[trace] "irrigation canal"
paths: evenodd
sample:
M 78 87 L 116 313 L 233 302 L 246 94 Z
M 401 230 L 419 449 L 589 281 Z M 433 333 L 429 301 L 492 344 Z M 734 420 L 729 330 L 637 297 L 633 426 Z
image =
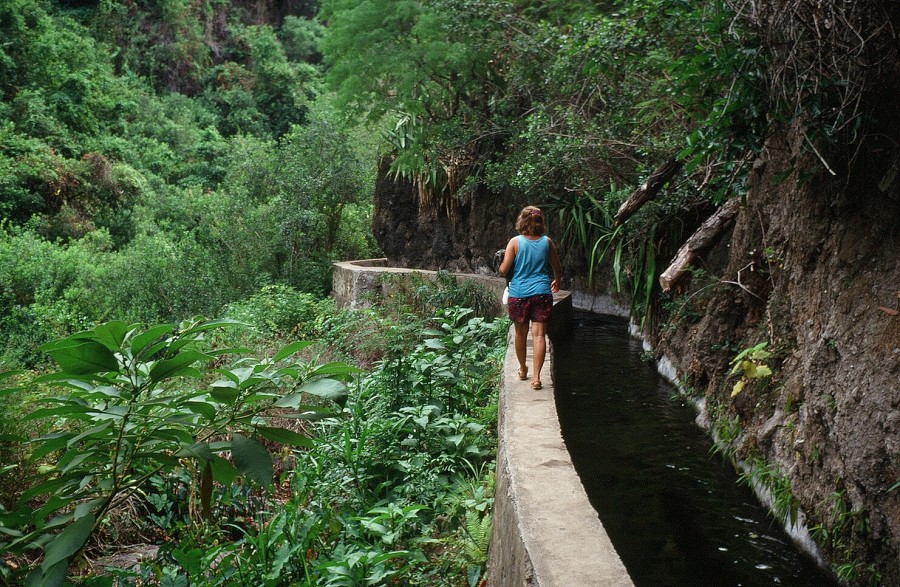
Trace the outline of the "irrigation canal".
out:
M 576 310 L 572 333 L 554 342 L 554 379 L 557 406 L 563 437 L 594 508 L 637 587 L 683 586 L 688 587 L 765 586 L 830 587 L 838 584 L 796 547 L 725 460 L 710 451 L 712 444 L 706 433 L 695 424 L 696 411 L 678 398 L 676 390 L 659 376 L 652 361 L 641 360 L 641 343 L 629 336 L 625 320 Z

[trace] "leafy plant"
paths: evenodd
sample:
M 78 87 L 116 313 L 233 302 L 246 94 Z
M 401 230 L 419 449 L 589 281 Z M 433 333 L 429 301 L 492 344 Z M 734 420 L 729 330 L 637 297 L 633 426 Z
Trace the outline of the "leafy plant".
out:
M 43 551 L 43 562 L 28 575 L 28 585 L 57 585 L 109 512 L 138 492 L 155 474 L 178 467 L 183 459 L 197 463 L 200 508 L 206 517 L 210 516 L 214 480 L 227 486 L 239 475 L 263 487 L 272 486 L 273 462 L 261 439 L 301 447 L 313 446 L 307 435 L 269 423 L 276 410 L 280 418 L 316 419 L 328 414 L 328 409 L 303 402 L 306 393 L 340 403 L 346 395 L 346 381 L 358 370 L 342 363 L 316 365 L 289 359 L 311 343 L 298 342 L 287 345 L 270 359 L 240 358 L 229 367 L 215 365 L 240 349 L 210 349 L 205 343 L 206 333 L 230 325 L 232 321 L 195 319 L 181 323 L 149 326 L 113 321 L 41 347 L 58 363 L 59 371 L 38 377 L 32 382 L 62 389 L 64 393 L 43 398 L 44 405 L 25 416 L 25 420 L 52 420 L 52 431 L 31 441 L 33 461 L 42 463 L 43 479 L 22 493 L 15 508 L 0 517 L 4 531 L 0 547 L 10 552 Z
M 741 393 L 747 383 L 752 380 L 768 377 L 772 375 L 771 369 L 765 364 L 765 360 L 771 356 L 769 352 L 764 350 L 769 343 L 765 341 L 742 351 L 728 364 L 733 366 L 728 376 L 734 376 L 740 374 L 740 379 L 734 384 L 730 397 L 734 397 Z

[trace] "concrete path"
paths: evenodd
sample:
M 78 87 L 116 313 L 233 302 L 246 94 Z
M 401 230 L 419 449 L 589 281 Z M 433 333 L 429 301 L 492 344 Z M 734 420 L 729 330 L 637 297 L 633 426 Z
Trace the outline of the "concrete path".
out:
M 489 582 L 494 587 L 518 587 L 522 585 L 546 587 L 631 587 L 633 583 L 609 539 L 581 484 L 562 439 L 556 411 L 551 373 L 552 349 L 541 376 L 545 388 L 535 391 L 530 386 L 531 377 L 524 381 L 517 377 L 518 364 L 512 342 L 513 332 L 511 328 L 500 399 L 498 469 Z M 529 335 L 528 364 L 531 369 L 531 344 Z

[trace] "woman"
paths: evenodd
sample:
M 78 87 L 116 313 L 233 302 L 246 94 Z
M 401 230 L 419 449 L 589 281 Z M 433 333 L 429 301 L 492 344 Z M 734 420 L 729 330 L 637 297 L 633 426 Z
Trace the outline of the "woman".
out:
M 533 206 L 527 206 L 519 213 L 515 228 L 519 234 L 508 242 L 499 271 L 501 275 L 510 275 L 509 284 L 508 313 L 515 326 L 515 350 L 519 365 L 518 375 L 521 380 L 528 379 L 528 369 L 526 363 L 526 343 L 530 321 L 533 344 L 533 361 L 532 388 L 536 390 L 543 388 L 540 377 L 546 351 L 546 324 L 549 320 L 553 304 L 553 293 L 559 291 L 562 278 L 562 268 L 555 245 L 545 234 L 545 226 L 541 210 Z

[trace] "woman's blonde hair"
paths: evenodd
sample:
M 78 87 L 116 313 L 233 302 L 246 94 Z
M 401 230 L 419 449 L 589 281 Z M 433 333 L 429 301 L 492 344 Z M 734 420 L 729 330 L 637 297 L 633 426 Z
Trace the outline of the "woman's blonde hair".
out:
M 541 210 L 534 206 L 526 206 L 519 214 L 515 227 L 516 231 L 521 234 L 531 236 L 539 236 L 545 233 L 544 219 Z

